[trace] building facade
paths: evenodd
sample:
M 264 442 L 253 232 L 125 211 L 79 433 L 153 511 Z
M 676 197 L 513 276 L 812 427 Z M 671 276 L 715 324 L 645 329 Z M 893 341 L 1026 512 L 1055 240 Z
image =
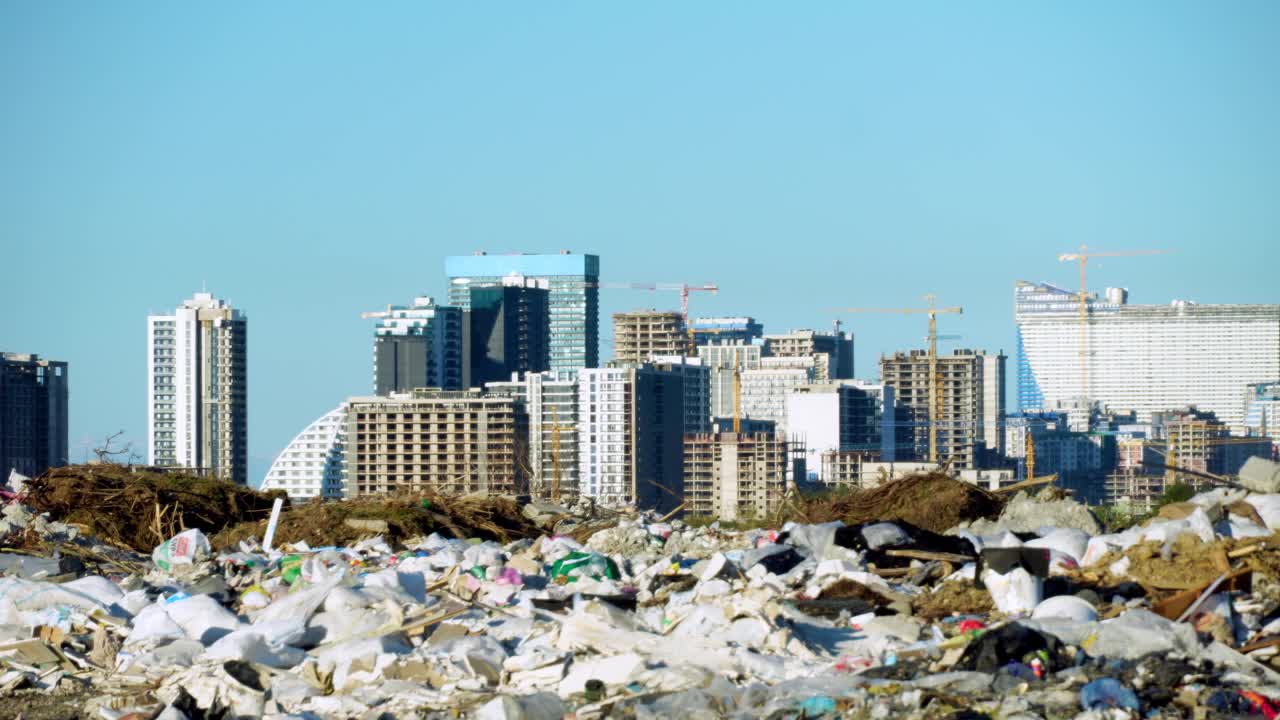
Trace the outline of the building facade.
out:
M 789 368 L 762 368 L 740 371 L 741 417 L 756 420 L 765 420 L 775 423 L 776 433 L 779 437 L 788 438 L 787 415 L 787 397 L 795 389 L 815 382 L 813 369 Z
M 284 490 L 293 501 L 304 501 L 316 498 L 343 498 L 343 480 L 345 461 L 348 404 L 344 402 L 311 423 L 291 441 L 273 462 L 260 488 L 261 491 Z
M 681 313 L 672 311 L 641 310 L 614 314 L 614 362 L 637 364 L 647 362 L 654 356 L 687 355 L 689 343 Z
M 740 316 L 736 317 L 708 317 L 691 319 L 690 323 L 696 346 L 714 344 L 731 344 L 736 343 L 751 344 L 763 339 L 763 326 L 752 317 Z
M 826 383 L 803 386 L 792 389 L 786 398 L 786 427 L 789 436 L 803 439 L 807 451 L 806 464 L 810 471 L 810 480 L 829 482 L 825 474 L 829 466 L 837 469 L 841 458 L 834 457 L 827 461 L 827 453 L 858 451 L 873 453 L 880 459 L 884 429 L 877 396 L 865 388 L 837 383 Z
M 642 509 L 653 509 L 665 512 L 675 508 L 683 501 L 683 447 L 685 404 L 682 374 L 650 366 L 583 369 L 578 377 L 580 494 L 611 506 L 632 504 Z
M 763 349 L 759 344 L 746 344 L 739 342 L 704 345 L 697 347 L 698 356 L 709 370 L 710 394 L 710 413 L 712 418 L 731 418 L 734 413 L 734 371 L 760 369 Z
M 416 388 L 431 387 L 449 390 L 463 389 L 467 384 L 469 350 L 464 340 L 464 320 L 462 311 L 454 307 L 436 305 L 432 297 L 419 296 L 408 306 L 389 306 L 382 312 L 366 313 L 366 317 L 378 318 L 374 333 L 374 382 L 375 394 L 384 396 L 393 393 L 407 393 Z
M 509 284 L 499 286 L 471 286 L 470 291 L 470 308 L 467 312 L 470 353 L 469 383 L 471 387 L 480 387 L 489 382 L 501 382 L 515 374 L 544 372 L 550 369 L 549 341 L 549 293 L 547 289 L 533 285 Z
M 1246 390 L 1245 403 L 1245 416 L 1244 423 L 1246 432 L 1250 435 L 1261 436 L 1275 436 L 1280 433 L 1280 381 L 1251 384 Z
M 684 480 L 686 511 L 693 515 L 714 517 L 726 521 L 767 518 L 779 508 L 787 491 L 788 459 L 787 442 L 769 434 L 702 433 L 685 436 L 684 442 Z
M 550 372 L 526 374 L 508 381 L 487 384 L 484 389 L 488 395 L 513 397 L 524 406 L 524 411 L 528 418 L 529 451 L 528 456 L 529 491 L 535 498 L 564 499 L 576 497 L 578 493 L 579 477 L 578 459 L 579 435 L 578 391 L 577 380 L 557 380 Z
M 711 431 L 710 408 L 710 371 L 702 362 L 700 358 L 680 355 L 671 356 L 655 356 L 651 358 L 650 364 L 663 371 L 677 373 L 683 377 L 684 415 L 683 430 L 684 434 L 706 433 Z
M 558 254 L 531 254 L 451 256 L 446 259 L 446 273 L 450 281 L 449 304 L 470 310 L 470 287 L 501 285 L 504 278 L 515 277 L 525 280 L 544 281 L 549 292 L 549 341 L 550 370 L 558 376 L 573 377 L 581 368 L 599 366 L 599 257 L 595 255 L 572 254 L 565 252 Z
M 419 388 L 410 395 L 350 398 L 346 419 L 343 494 L 347 497 L 432 491 L 453 495 L 477 493 L 514 495 L 527 492 L 527 421 L 519 404 L 511 397 L 485 397 L 480 390 L 452 391 Z
M 149 465 L 182 468 L 243 484 L 247 483 L 247 320 L 243 312 L 203 291 L 182 303 L 171 315 L 149 315 L 147 340 Z
M 13 471 L 33 478 L 49 468 L 65 465 L 69 463 L 68 424 L 69 371 L 66 362 L 41 359 L 36 354 L 0 353 L 0 482 L 5 482 Z
M 820 382 L 842 379 L 852 379 L 854 375 L 854 353 L 853 338 L 838 330 L 830 334 L 806 329 L 783 334 L 767 335 L 763 338 L 764 355 L 768 357 L 814 357 L 817 363 L 815 381 Z
M 1086 302 L 1086 322 L 1082 333 L 1079 293 L 1042 283 L 1018 282 L 1015 288 L 1015 315 L 1018 333 L 1018 396 L 1021 409 L 1052 409 L 1055 402 L 1081 396 L 1112 409 L 1136 411 L 1140 420 L 1149 420 L 1153 412 L 1189 406 L 1212 412 L 1236 434 L 1244 433 L 1244 409 L 1240 400 L 1248 385 L 1280 378 L 1280 305 L 1201 305 L 1183 300 L 1164 305 L 1129 305 L 1126 289 L 1110 288 L 1103 296 L 1089 295 Z M 1081 342 L 1087 352 L 1084 373 L 1081 369 Z
M 965 349 L 937 357 L 938 395 L 933 421 L 937 425 L 938 461 L 949 460 L 956 469 L 972 469 L 986 466 L 990 460 L 988 447 L 1002 448 L 1004 440 L 1003 426 L 1005 411 L 1003 405 L 1004 355 L 993 356 Z M 881 377 L 884 384 L 893 388 L 897 404 L 904 408 L 914 436 L 913 457 L 928 460 L 931 384 L 928 356 L 922 349 L 881 358 Z M 997 407 L 987 405 L 993 400 Z

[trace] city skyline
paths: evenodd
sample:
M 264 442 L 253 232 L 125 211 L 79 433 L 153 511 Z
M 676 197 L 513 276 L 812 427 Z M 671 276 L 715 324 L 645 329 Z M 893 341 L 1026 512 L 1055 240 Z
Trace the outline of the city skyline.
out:
M 597 253 L 606 282 L 717 282 L 721 292 L 692 299 L 693 316 L 753 315 L 771 332 L 829 328 L 837 318 L 854 334 L 859 376 L 873 377 L 880 353 L 923 347 L 924 320 L 835 315 L 829 307 L 922 305 L 927 291 L 966 313 L 940 321 L 943 333 L 963 336 L 943 345 L 1015 354 L 1011 285 L 1019 279 L 1076 288 L 1075 267 L 1056 258 L 1084 243 L 1102 250 L 1177 248 L 1176 255 L 1090 264 L 1090 287 L 1128 286 L 1133 304 L 1277 302 L 1267 270 L 1277 265 L 1280 209 L 1271 199 L 1280 176 L 1280 94 L 1271 72 L 1280 62 L 1275 4 L 1241 4 L 1228 14 L 1191 4 L 1137 3 L 1120 8 L 935 7 L 925 18 L 905 9 L 823 7 L 805 15 L 762 8 L 684 8 L 678 21 L 655 10 L 564 12 L 515 8 L 500 21 L 477 12 L 391 6 L 365 16 L 376 52 L 346 53 L 345 16 L 325 6 L 282 6 L 224 13 L 157 7 L 144 19 L 119 7 L 11 5 L 0 13 L 0 89 L 16 101 L 0 122 L 0 208 L 9 260 L 26 271 L 0 287 L 3 348 L 67 361 L 77 373 L 71 401 L 71 459 L 76 462 L 121 428 L 142 455 L 146 448 L 144 318 L 205 287 L 253 317 L 248 375 L 252 376 L 249 477 L 256 482 L 297 431 L 348 397 L 370 392 L 369 327 L 358 313 L 425 294 L 447 301 L 443 257 L 481 250 Z M 602 360 L 614 311 L 679 307 L 671 293 L 602 290 Z M 318 360 L 294 364 L 297 352 L 315 352 Z

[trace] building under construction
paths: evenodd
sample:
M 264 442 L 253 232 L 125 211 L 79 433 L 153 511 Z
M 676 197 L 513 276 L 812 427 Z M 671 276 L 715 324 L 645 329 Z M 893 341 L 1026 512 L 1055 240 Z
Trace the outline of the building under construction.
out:
M 786 492 L 790 458 L 787 442 L 767 433 L 748 435 L 729 432 L 686 435 L 684 442 L 684 489 L 687 514 L 714 517 L 727 521 L 767 517 L 779 507 Z
M 1004 443 L 1004 354 L 990 355 L 969 350 L 957 350 L 951 355 L 938 355 L 937 360 L 937 397 L 934 412 L 930 413 L 931 383 L 928 352 L 913 349 L 910 353 L 899 352 L 880 359 L 882 383 L 894 389 L 898 407 L 904 408 L 913 431 L 915 458 L 929 458 L 929 429 L 931 422 L 937 427 L 937 460 L 950 462 L 952 467 L 960 469 L 983 467 L 985 450 L 1002 451 Z
M 689 355 L 689 341 L 681 313 L 674 311 L 645 310 L 614 314 L 614 352 L 615 362 L 640 364 L 648 361 L 653 356 Z
M 555 378 L 551 373 L 526 373 L 522 378 L 486 384 L 485 390 L 488 395 L 513 397 L 523 404 L 523 412 L 528 418 L 528 470 L 530 494 L 538 498 L 561 499 L 575 497 L 578 493 L 578 388 L 576 380 Z
M 411 493 L 431 490 L 447 494 L 514 494 L 527 492 L 526 467 L 527 421 L 519 403 L 512 397 L 485 397 L 479 390 L 447 391 L 420 388 L 409 395 L 351 398 L 347 416 L 344 491 L 346 498 L 372 494 Z

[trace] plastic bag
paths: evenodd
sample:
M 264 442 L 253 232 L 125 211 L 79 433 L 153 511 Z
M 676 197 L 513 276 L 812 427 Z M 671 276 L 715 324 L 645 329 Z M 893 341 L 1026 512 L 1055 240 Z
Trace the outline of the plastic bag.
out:
M 1032 612 L 1043 598 L 1043 583 L 1041 579 L 1034 576 L 1022 567 L 1017 567 L 1003 574 L 988 568 L 982 575 L 982 579 L 992 597 L 993 601 L 999 610 L 1007 614 Z
M 156 566 L 167 572 L 171 572 L 175 566 L 189 565 L 208 556 L 211 551 L 210 545 L 205 535 L 198 529 L 190 529 L 178 534 L 158 546 L 153 550 L 152 559 Z
M 582 577 L 590 577 L 597 580 L 604 578 L 615 580 L 620 579 L 621 575 L 616 563 L 606 556 L 596 553 L 572 552 L 553 563 L 551 570 L 551 578 L 556 579 L 563 577 L 569 580 L 573 580 Z

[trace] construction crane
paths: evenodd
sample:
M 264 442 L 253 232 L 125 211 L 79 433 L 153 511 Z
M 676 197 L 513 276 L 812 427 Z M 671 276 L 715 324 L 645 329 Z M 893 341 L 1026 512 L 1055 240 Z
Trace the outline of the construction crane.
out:
M 551 426 L 552 434 L 552 446 L 553 480 L 551 490 L 551 499 L 555 502 L 560 501 L 561 483 L 560 440 L 560 431 L 565 430 L 572 430 L 577 428 L 575 424 L 563 425 L 559 422 L 557 406 L 552 405 L 552 422 Z
M 1061 253 L 1058 258 L 1060 262 L 1076 261 L 1079 265 L 1080 286 L 1079 303 L 1080 341 L 1079 345 L 1080 397 L 1086 406 L 1084 411 L 1089 414 L 1088 387 L 1088 354 L 1087 350 L 1088 334 L 1087 329 L 1088 321 L 1087 290 L 1087 263 L 1090 258 L 1107 257 L 1124 257 L 1163 254 L 1173 251 L 1164 249 L 1125 251 L 1095 252 L 1089 250 L 1087 245 L 1082 245 L 1077 253 Z
M 733 434 L 738 435 L 741 431 L 741 361 L 739 358 L 735 363 L 733 374 L 733 401 L 734 405 L 733 410 Z
M 1026 456 L 1025 460 L 1026 470 L 1026 476 L 1025 480 L 1028 482 L 1034 481 L 1035 459 L 1035 448 L 1033 434 L 1029 425 L 1026 434 Z
M 692 285 L 685 283 L 648 283 L 626 282 L 602 282 L 596 284 L 596 287 L 608 289 L 636 289 L 654 291 L 679 291 L 681 295 L 681 317 L 687 331 L 688 343 L 687 355 L 691 356 L 695 354 L 694 332 L 689 320 L 688 310 L 689 292 L 703 292 L 718 293 L 718 286 L 713 283 L 708 283 Z
M 927 313 L 929 322 L 929 335 L 928 363 L 930 380 L 929 387 L 929 408 L 928 419 L 929 441 L 929 463 L 937 463 L 937 419 L 940 414 L 941 395 L 938 385 L 939 376 L 937 366 L 938 361 L 937 346 L 938 339 L 936 317 L 939 313 L 952 314 L 963 314 L 963 308 L 958 306 L 941 308 L 935 306 L 936 296 L 931 293 L 924 296 L 929 308 L 834 308 L 838 312 L 871 313 L 889 313 L 909 315 Z

